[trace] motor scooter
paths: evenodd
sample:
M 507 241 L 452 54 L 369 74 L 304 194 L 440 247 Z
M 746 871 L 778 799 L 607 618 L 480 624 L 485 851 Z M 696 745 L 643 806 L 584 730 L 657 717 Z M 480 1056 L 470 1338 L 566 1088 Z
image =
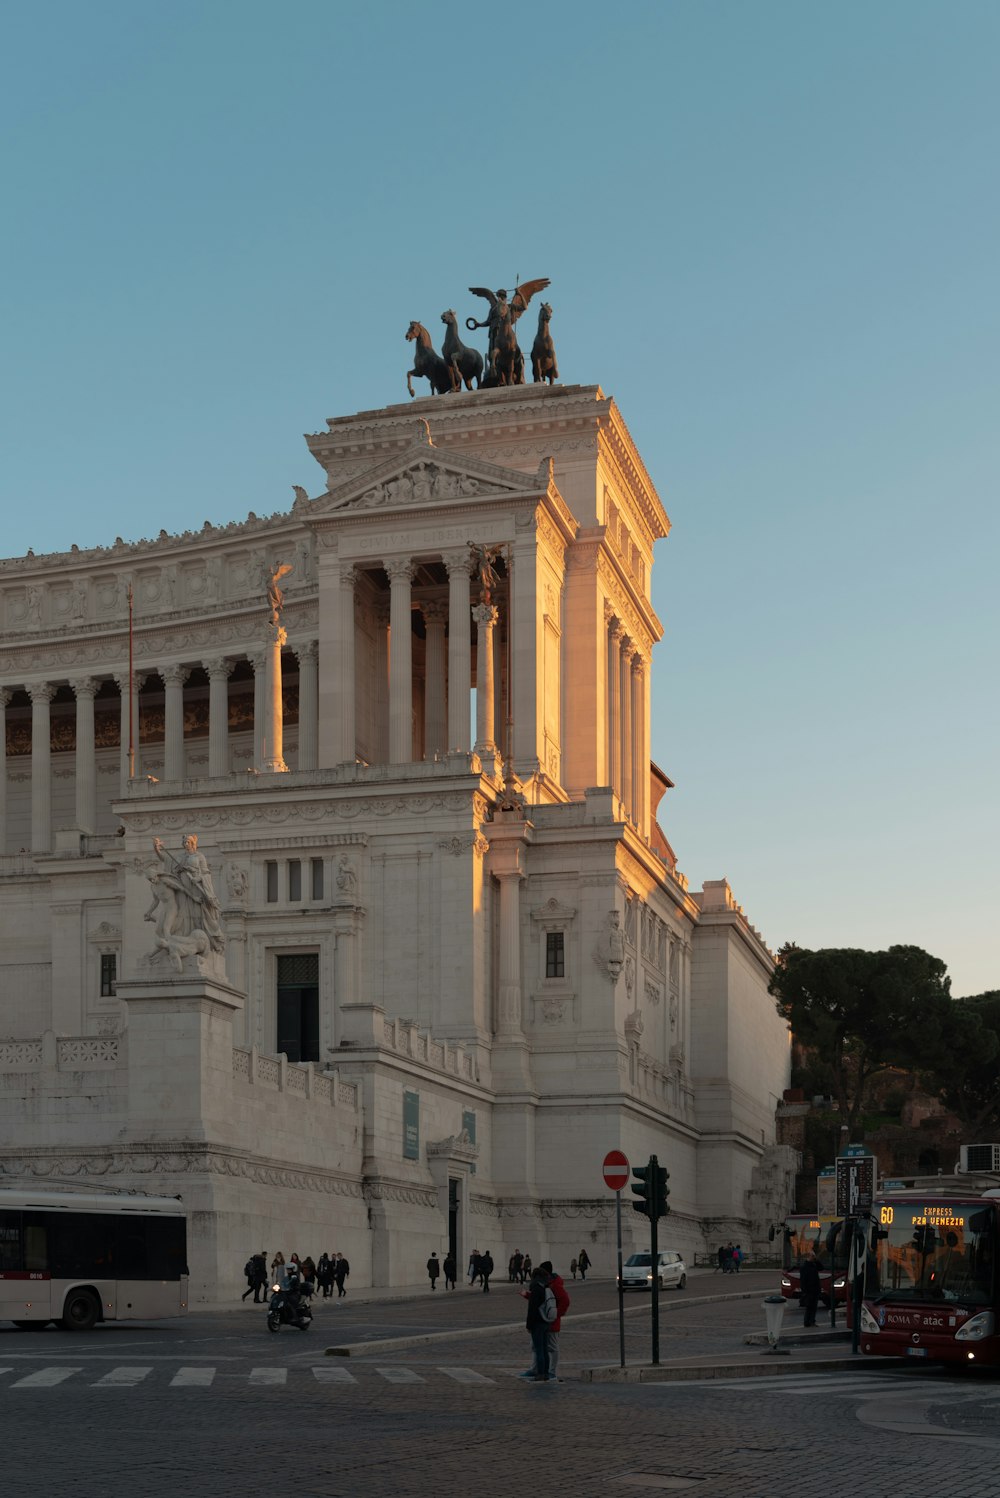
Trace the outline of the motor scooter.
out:
M 267 1327 L 270 1332 L 277 1333 L 282 1325 L 291 1325 L 302 1331 L 308 1330 L 313 1318 L 311 1309 L 307 1301 L 300 1295 L 275 1284 L 272 1288 L 272 1292 L 267 1314 Z

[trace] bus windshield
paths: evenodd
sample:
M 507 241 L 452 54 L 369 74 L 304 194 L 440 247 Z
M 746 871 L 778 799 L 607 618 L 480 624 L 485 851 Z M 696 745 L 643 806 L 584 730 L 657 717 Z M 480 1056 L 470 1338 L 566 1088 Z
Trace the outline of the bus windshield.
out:
M 839 1219 L 828 1217 L 793 1215 L 786 1219 L 785 1226 L 784 1268 L 797 1269 L 814 1250 L 825 1268 L 843 1269 L 846 1262 L 846 1248 L 845 1235 L 842 1230 L 836 1237 L 833 1259 L 827 1249 L 826 1242 L 829 1231 Z
M 940 1301 L 984 1305 L 993 1304 L 996 1257 L 996 1214 L 981 1201 L 953 1201 L 928 1204 L 915 1200 L 876 1203 L 873 1211 L 877 1234 L 874 1259 L 869 1261 L 866 1295 L 892 1301 Z

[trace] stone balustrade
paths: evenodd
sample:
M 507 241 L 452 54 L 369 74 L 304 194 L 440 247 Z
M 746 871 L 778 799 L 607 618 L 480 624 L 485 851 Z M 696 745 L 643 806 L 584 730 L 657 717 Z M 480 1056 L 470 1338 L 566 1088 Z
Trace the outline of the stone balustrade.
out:
M 337 1072 L 321 1072 L 311 1063 L 301 1064 L 290 1063 L 284 1055 L 274 1056 L 263 1055 L 256 1046 L 249 1048 L 234 1046 L 233 1051 L 233 1077 L 245 1084 L 283 1093 L 296 1094 L 306 1100 L 318 1100 L 334 1107 L 342 1106 L 354 1111 L 359 1108 L 358 1086 L 341 1080 Z
M 0 1072 L 24 1072 L 54 1069 L 64 1072 L 117 1068 L 119 1059 L 119 1038 L 115 1036 L 92 1035 L 82 1036 L 58 1037 L 51 1031 L 45 1031 L 41 1037 L 29 1039 L 9 1039 L 0 1041 Z

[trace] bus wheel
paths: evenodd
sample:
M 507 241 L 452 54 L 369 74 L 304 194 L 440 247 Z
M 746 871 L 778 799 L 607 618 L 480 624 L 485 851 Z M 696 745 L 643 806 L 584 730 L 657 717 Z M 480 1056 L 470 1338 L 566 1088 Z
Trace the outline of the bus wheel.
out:
M 70 1331 L 87 1331 L 92 1329 L 98 1320 L 99 1308 L 92 1294 L 84 1289 L 70 1293 L 65 1300 L 61 1322 L 63 1329 Z
M 682 1274 L 678 1282 L 678 1289 L 683 1290 L 686 1288 L 686 1275 Z

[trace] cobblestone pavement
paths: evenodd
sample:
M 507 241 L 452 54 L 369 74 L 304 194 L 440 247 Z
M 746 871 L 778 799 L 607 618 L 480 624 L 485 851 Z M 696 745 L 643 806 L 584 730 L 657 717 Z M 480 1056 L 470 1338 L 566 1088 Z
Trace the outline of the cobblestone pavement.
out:
M 515 1376 L 527 1363 L 526 1333 L 455 1328 L 456 1335 L 392 1353 L 372 1349 L 346 1359 L 324 1356 L 326 1315 L 311 1332 L 268 1335 L 260 1319 L 235 1313 L 149 1327 L 103 1328 L 91 1336 L 0 1330 L 0 1419 L 4 1433 L 3 1475 L 6 1489 L 85 1498 L 176 1498 L 176 1494 L 343 1498 L 533 1497 L 538 1489 L 587 1498 L 672 1491 L 743 1498 L 824 1498 L 849 1477 L 889 1494 L 926 1487 L 930 1474 L 943 1472 L 969 1498 L 998 1492 L 1000 1380 L 948 1375 L 934 1368 L 843 1362 L 831 1373 L 810 1370 L 806 1352 L 775 1360 L 743 1344 L 745 1331 L 760 1331 L 764 1319 L 757 1299 L 672 1307 L 665 1317 L 665 1337 L 688 1354 L 750 1357 L 765 1376 L 658 1384 L 585 1384 L 577 1376 L 591 1358 L 617 1363 L 617 1321 L 565 1324 L 559 1384 L 530 1385 Z M 646 1356 L 646 1310 L 629 1318 L 631 1355 Z M 399 1307 L 386 1308 L 385 1328 L 400 1333 Z

